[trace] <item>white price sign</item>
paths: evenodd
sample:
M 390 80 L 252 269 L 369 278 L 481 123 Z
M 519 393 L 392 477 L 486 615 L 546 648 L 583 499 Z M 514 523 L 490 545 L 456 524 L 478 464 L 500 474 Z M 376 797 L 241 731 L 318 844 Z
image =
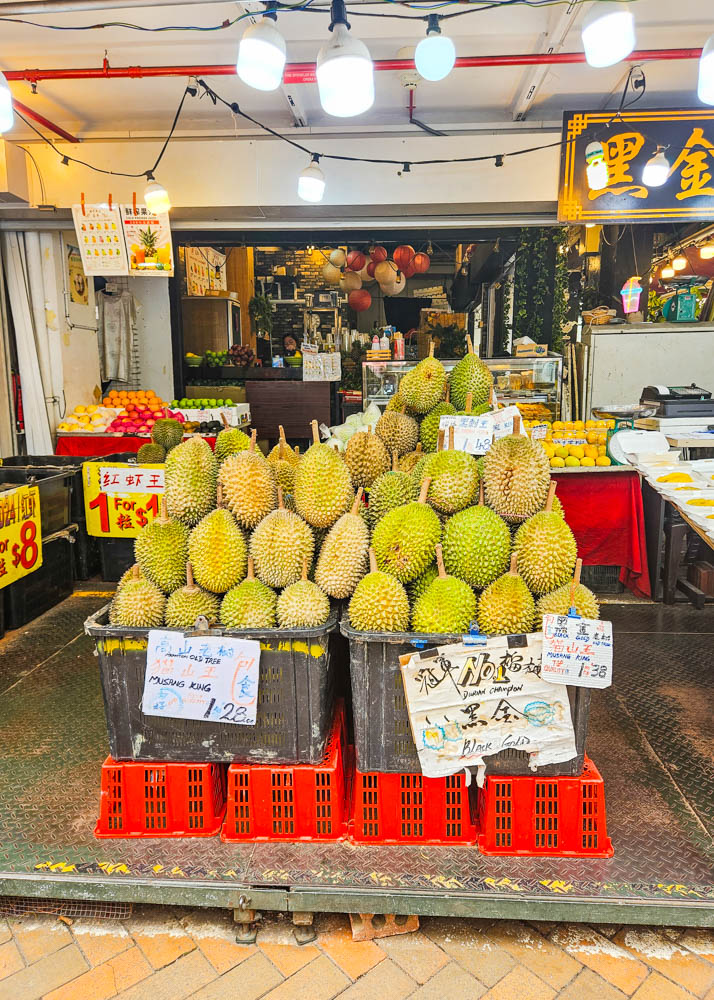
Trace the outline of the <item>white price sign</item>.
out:
M 201 635 L 187 637 L 177 631 L 151 630 L 148 639 L 146 671 L 141 711 L 146 715 L 255 726 L 259 681 L 260 642 L 252 640 Z
M 441 416 L 439 426 L 448 434 L 448 428 L 454 426 L 454 449 L 476 455 L 482 455 L 489 450 L 493 436 L 493 420 L 491 412 L 481 415 Z
M 152 493 L 164 493 L 164 468 L 143 468 L 139 466 L 130 466 L 124 467 L 118 466 L 100 467 L 99 481 L 100 491 L 109 495 L 118 494 L 137 493 L 141 494 Z
M 493 424 L 493 440 L 510 435 L 514 434 L 514 421 L 516 417 L 521 417 L 520 412 L 515 405 L 510 405 L 492 414 Z M 519 432 L 522 436 L 527 436 L 522 419 L 520 419 Z
M 613 643 L 611 622 L 586 619 L 575 616 L 546 614 L 543 619 L 543 634 L 542 677 L 551 683 L 596 688 L 607 688 L 612 682 Z

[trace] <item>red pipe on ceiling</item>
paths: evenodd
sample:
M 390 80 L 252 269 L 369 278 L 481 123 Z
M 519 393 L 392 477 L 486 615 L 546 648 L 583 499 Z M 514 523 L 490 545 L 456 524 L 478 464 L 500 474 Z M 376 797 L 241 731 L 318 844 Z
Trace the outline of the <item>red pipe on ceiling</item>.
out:
M 13 98 L 13 106 L 19 113 L 41 125 L 61 138 L 71 143 L 79 143 L 79 139 L 64 129 L 33 109 Z
M 110 67 L 106 61 L 103 66 L 91 68 L 5 70 L 5 77 L 10 81 L 25 81 L 30 83 L 52 80 L 62 80 L 170 77 L 232 76 L 236 74 L 235 63 L 211 65 L 186 65 Z M 455 68 L 481 68 L 540 65 L 579 64 L 585 63 L 585 54 L 580 52 L 536 54 L 517 54 L 459 57 L 455 63 Z M 671 48 L 633 51 L 627 58 L 627 62 L 641 62 L 657 60 L 692 60 L 701 57 L 702 48 Z M 282 82 L 290 84 L 315 82 L 315 63 L 287 63 Z M 415 70 L 414 60 L 409 59 L 374 60 L 374 70 L 399 72 Z

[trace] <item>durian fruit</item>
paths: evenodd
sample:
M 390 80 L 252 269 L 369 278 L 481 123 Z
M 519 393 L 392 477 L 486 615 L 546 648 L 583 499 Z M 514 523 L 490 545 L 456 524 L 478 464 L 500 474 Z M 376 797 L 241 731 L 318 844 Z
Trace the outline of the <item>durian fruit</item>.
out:
M 172 418 L 163 418 L 156 421 L 152 427 L 151 436 L 154 443 L 162 447 L 167 453 L 183 441 L 184 430 L 182 422 Z
M 466 508 L 450 517 L 444 528 L 442 544 L 446 570 L 476 589 L 482 590 L 505 572 L 509 565 L 512 544 L 510 531 L 506 523 L 492 510 L 483 504 L 483 487 L 481 486 L 480 505 Z
M 373 528 L 382 517 L 390 510 L 408 503 L 418 498 L 418 488 L 412 477 L 408 473 L 400 471 L 397 467 L 398 461 L 396 451 L 392 457 L 392 471 L 385 473 L 375 481 L 369 493 L 369 505 L 367 509 L 367 523 Z
M 582 560 L 578 559 L 572 581 L 560 588 L 541 597 L 536 604 L 536 626 L 542 628 L 544 614 L 550 614 L 567 615 L 571 607 L 575 607 L 576 613 L 582 618 L 598 620 L 600 616 L 600 607 L 596 596 L 591 590 L 580 583 Z
M 529 633 L 534 628 L 535 606 L 532 594 L 518 574 L 517 557 L 514 552 L 511 557 L 510 569 L 487 587 L 481 595 L 478 603 L 477 620 L 480 631 L 490 635 L 505 635 Z
M 514 434 L 495 441 L 484 457 L 484 480 L 486 500 L 489 506 L 509 522 L 516 523 L 526 520 L 544 506 L 550 482 L 550 467 L 548 457 L 540 444 L 518 434 Z
M 241 527 L 252 530 L 277 504 L 277 490 L 274 469 L 267 460 L 256 448 L 256 431 L 253 430 L 248 450 L 227 457 L 221 465 L 219 472 L 219 482 L 222 486 L 224 503 L 233 514 Z
M 431 454 L 425 454 L 416 462 L 411 472 L 411 476 L 416 489 L 419 490 L 424 473 L 424 468 L 428 459 Z
M 385 412 L 389 412 L 394 411 L 402 413 L 406 412 L 406 403 L 398 390 L 390 398 L 385 408 Z
M 218 508 L 206 515 L 190 533 L 188 544 L 188 553 L 193 569 L 195 579 L 202 588 L 216 594 L 222 594 L 234 587 L 245 577 L 247 560 L 247 548 L 243 534 L 230 511 L 223 507 L 222 489 L 219 483 L 218 492 Z
M 362 578 L 356 587 L 349 604 L 348 612 L 351 625 L 355 630 L 367 632 L 406 632 L 409 626 L 409 602 L 404 586 L 392 575 L 378 570 L 374 551 L 370 548 L 369 553 L 370 572 Z
M 162 496 L 159 516 L 141 528 L 134 542 L 135 559 L 145 577 L 166 593 L 171 593 L 186 582 L 185 570 L 188 553 L 189 530 L 184 524 L 168 517 L 166 498 Z
M 255 579 L 253 561 L 249 556 L 246 579 L 230 590 L 223 598 L 220 608 L 220 622 L 228 629 L 259 629 L 276 627 L 277 621 L 276 612 L 277 596 L 274 590 Z
M 248 449 L 250 445 L 250 437 L 238 428 L 226 428 L 220 431 L 216 439 L 214 450 L 215 457 L 219 464 L 230 455 L 239 453 Z
M 428 500 L 438 512 L 449 515 L 465 508 L 473 502 L 478 490 L 478 471 L 476 461 L 472 455 L 454 449 L 454 426 L 449 428 L 449 448 L 429 456 L 423 468 L 423 476 L 431 479 Z
M 351 595 L 360 579 L 365 575 L 367 568 L 367 556 L 369 545 L 369 529 L 358 511 L 362 506 L 362 490 L 360 486 L 350 512 L 341 516 L 330 530 L 321 547 L 314 574 L 315 582 L 326 594 L 336 599 L 344 599 Z
M 416 465 L 423 456 L 423 447 L 420 441 L 418 442 L 415 450 L 404 455 L 398 461 L 398 470 L 407 473 L 411 473 Z
M 338 452 L 325 443 L 320 443 L 317 421 L 312 420 L 313 444 L 302 457 L 296 471 L 294 496 L 297 513 L 313 527 L 324 528 L 331 527 L 335 522 L 352 504 L 354 497 L 349 470 Z
M 308 580 L 307 575 L 307 566 L 308 560 L 304 558 L 301 576 L 299 580 L 287 586 L 277 598 L 277 619 L 279 627 L 294 628 L 315 628 L 325 624 L 329 616 L 330 608 L 329 598 L 317 584 Z
M 296 446 L 295 450 L 291 449 L 287 442 L 283 425 L 279 425 L 279 442 L 272 448 L 267 457 L 269 462 L 275 466 L 278 461 L 285 461 L 294 467 L 296 467 L 300 459 L 299 447 Z
M 315 541 L 312 529 L 298 514 L 284 509 L 282 489 L 278 486 L 278 508 L 267 515 L 255 528 L 250 539 L 250 554 L 253 559 L 256 575 L 261 582 L 275 588 L 284 588 L 300 580 L 303 563 L 311 564 L 315 547 Z
M 577 556 L 577 547 L 572 531 L 560 515 L 551 510 L 552 501 L 556 485 L 552 482 L 544 510 L 536 514 L 519 527 L 514 537 L 514 551 L 517 555 L 520 574 L 531 591 L 536 594 L 548 593 L 564 585 L 572 575 Z
M 433 340 L 430 345 L 430 353 L 428 357 L 419 362 L 415 368 L 409 373 L 408 378 L 402 379 L 399 389 L 400 394 L 409 408 L 417 413 L 424 414 L 432 410 L 443 397 L 447 379 L 446 371 L 440 361 L 433 357 L 434 345 Z
M 198 435 L 194 435 L 174 448 L 167 454 L 165 466 L 165 494 L 168 514 L 191 528 L 206 514 L 216 506 L 216 495 L 217 464 L 210 446 Z
M 466 402 L 464 410 L 457 411 L 457 415 L 464 416 L 476 416 L 481 415 L 491 410 L 491 405 L 488 401 L 475 406 L 473 403 L 473 392 L 467 393 Z
M 435 561 L 425 568 L 416 578 L 408 584 L 407 589 L 412 606 L 426 591 L 438 575 L 438 568 Z
M 166 602 L 166 598 L 162 591 L 148 580 L 141 576 L 138 565 L 132 568 L 132 576 L 116 592 L 110 607 L 109 624 L 140 628 L 156 628 L 163 624 Z
M 139 448 L 137 454 L 137 462 L 140 464 L 159 464 L 165 462 L 166 451 L 162 446 L 154 443 L 146 443 Z
M 423 419 L 420 426 L 420 441 L 423 446 L 425 452 L 436 452 L 437 446 L 440 420 L 442 416 L 456 414 L 456 409 L 450 402 L 446 401 L 437 404 Z
M 468 349 L 468 353 L 452 370 L 449 375 L 449 380 L 452 400 L 458 410 L 464 410 L 468 392 L 472 393 L 473 405 L 478 407 L 488 401 L 493 381 L 492 373 L 482 360 L 474 353 L 471 338 L 467 336 L 466 340 Z
M 279 443 L 268 453 L 268 460 L 274 468 L 277 485 L 282 488 L 284 502 L 287 509 L 294 509 L 293 495 L 296 469 L 300 459 L 299 448 L 291 449 L 287 443 L 283 426 L 279 425 Z
M 445 571 L 441 545 L 436 545 L 437 576 L 422 595 L 415 602 L 412 613 L 412 631 L 423 633 L 460 633 L 468 631 L 475 619 L 477 602 L 473 591 L 469 585 L 456 577 L 447 575 Z
M 426 502 L 430 481 L 427 476 L 423 482 L 418 501 L 394 509 L 385 514 L 377 524 L 373 532 L 372 543 L 379 569 L 392 574 L 404 584 L 415 579 L 434 559 L 436 545 L 441 539 L 441 526 L 438 516 Z
M 165 614 L 165 622 L 167 626 L 186 630 L 193 628 L 198 617 L 203 616 L 210 622 L 215 622 L 218 616 L 220 601 L 219 597 L 199 587 L 194 581 L 191 563 L 186 564 L 186 585 L 173 592 L 167 599 Z
M 350 472 L 353 487 L 370 487 L 375 480 L 390 468 L 390 456 L 384 443 L 379 436 L 373 433 L 370 428 L 366 431 L 358 431 L 348 441 L 343 458 Z
M 136 563 L 126 570 L 117 583 L 116 592 L 118 592 L 124 585 L 127 581 L 135 579 L 134 572 L 135 568 L 138 572 L 138 578 L 142 579 L 146 579 L 139 566 Z
M 381 438 L 390 454 L 395 451 L 401 456 L 414 450 L 418 439 L 419 429 L 417 422 L 411 417 L 398 411 L 385 411 L 377 422 L 375 429 L 376 434 Z

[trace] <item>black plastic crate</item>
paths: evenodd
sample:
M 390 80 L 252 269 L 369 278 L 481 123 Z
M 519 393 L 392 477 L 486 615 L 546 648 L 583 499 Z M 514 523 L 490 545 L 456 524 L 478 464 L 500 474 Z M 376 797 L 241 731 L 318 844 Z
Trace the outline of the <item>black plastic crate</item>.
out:
M 621 567 L 613 565 L 596 565 L 594 566 L 582 566 L 580 582 L 596 593 L 609 594 L 615 594 L 624 592 L 624 584 L 620 581 Z
M 134 553 L 134 539 L 110 538 L 99 537 L 97 541 L 99 552 L 101 580 L 109 582 L 117 582 L 122 576 L 135 562 Z
M 0 486 L 11 488 L 22 485 L 35 485 L 39 488 L 41 524 L 41 533 L 43 538 L 62 530 L 71 522 L 71 506 L 72 488 L 74 473 L 72 469 L 65 470 L 51 469 L 14 468 L 0 465 Z
M 399 633 L 367 633 L 354 630 L 345 615 L 340 622 L 340 630 L 349 640 L 356 768 L 361 772 L 420 773 L 421 769 L 411 730 L 399 661 L 400 656 L 413 653 L 419 648 L 463 642 L 463 635 Z M 529 754 L 511 749 L 484 758 L 487 774 L 519 776 L 534 774 L 541 776 L 578 776 L 583 769 L 591 694 L 590 689 L 567 686 L 578 754 L 572 760 L 542 766 L 534 772 L 529 767 Z
M 212 630 L 210 634 L 258 640 L 261 644 L 257 717 L 255 726 L 227 725 L 213 722 L 145 716 L 141 710 L 146 668 L 147 629 L 108 625 L 108 606 L 86 620 L 85 631 L 96 641 L 111 756 L 116 760 L 195 762 L 314 763 L 322 761 L 333 720 L 335 696 L 335 635 L 338 613 L 333 610 L 326 625 L 314 629 Z
M 42 566 L 38 569 L 0 591 L 4 605 L 5 629 L 20 628 L 49 610 L 72 594 L 74 582 L 74 563 L 72 552 L 77 527 L 73 525 L 42 540 Z

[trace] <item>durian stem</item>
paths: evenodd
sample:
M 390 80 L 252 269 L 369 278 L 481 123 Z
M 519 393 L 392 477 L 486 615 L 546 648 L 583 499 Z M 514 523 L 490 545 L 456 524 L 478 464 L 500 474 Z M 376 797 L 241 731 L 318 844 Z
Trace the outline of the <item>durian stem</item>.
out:
M 450 385 L 448 381 L 447 381 L 446 385 L 445 396 L 445 402 L 448 403 L 450 402 Z
M 473 403 L 473 392 L 467 393 L 465 410 L 467 414 L 471 414 Z
M 442 451 L 444 447 L 444 443 L 445 433 L 443 428 L 440 428 L 438 433 L 437 446 L 437 452 Z
M 278 509 L 284 509 L 284 505 L 282 487 L 278 484 L 277 489 Z
M 556 491 L 557 485 L 556 481 L 551 480 L 549 487 L 548 494 L 544 508 L 545 512 L 550 512 L 552 510 L 552 506 Z
M 359 508 L 361 504 L 363 493 L 363 488 L 360 486 L 357 491 L 356 496 L 351 509 L 351 515 L 357 515 Z
M 282 444 L 286 446 L 286 438 L 284 429 L 284 425 L 279 425 L 279 439 Z
M 482 506 L 484 505 L 484 482 L 482 477 L 479 484 L 479 505 Z
M 140 570 L 139 565 L 135 563 L 132 568 L 132 580 L 140 580 Z
M 518 572 L 517 567 L 517 561 L 518 557 L 516 552 L 512 552 L 510 562 L 510 567 L 509 571 L 510 575 L 517 575 Z
M 311 423 L 313 443 L 318 444 L 320 440 L 319 437 L 318 420 L 312 420 Z
M 303 555 L 302 572 L 301 579 L 303 582 L 307 581 L 308 576 L 307 561 L 307 557 Z
M 248 559 L 247 569 L 246 580 L 252 581 L 255 579 L 254 570 L 254 562 L 252 556 L 249 556 Z
M 296 445 L 294 449 L 295 453 L 299 458 L 300 455 L 300 449 L 299 445 Z
M 441 579 L 445 579 L 447 575 L 444 566 L 442 546 L 438 543 L 435 547 L 436 558 L 438 570 L 438 577 Z
M 492 384 L 489 393 L 489 404 L 493 410 L 495 409 L 497 404 L 495 388 Z
M 253 429 L 251 433 L 251 437 L 249 449 L 251 452 L 255 452 L 256 448 L 257 436 L 257 429 Z
M 285 441 L 281 438 L 279 442 L 278 453 L 278 457 L 281 461 L 283 459 L 285 446 Z
M 580 584 L 580 580 L 582 565 L 582 559 L 576 559 L 576 564 L 573 579 L 570 586 L 569 604 L 569 608 L 575 607 L 575 587 Z
M 187 581 L 186 588 L 189 589 L 196 590 L 200 589 L 196 586 L 194 579 L 192 567 L 191 563 L 187 561 L 186 568 L 186 573 Z
M 373 548 L 369 547 L 369 560 L 370 572 L 377 572 L 378 568 L 376 557 Z
M 398 453 L 395 449 L 392 453 L 392 471 L 398 471 Z
M 455 446 L 455 429 L 454 425 L 450 425 L 448 429 L 448 450 L 454 450 Z
M 469 334 L 466 337 L 466 342 L 468 354 L 474 354 L 474 350 L 472 340 Z
M 422 443 L 423 442 L 419 441 L 416 446 L 416 454 L 421 457 L 422 451 Z
M 217 508 L 221 508 L 223 504 L 223 484 L 219 481 L 217 485 Z
M 429 488 L 432 481 L 430 477 L 427 477 L 422 480 L 418 502 L 421 504 L 426 504 Z
M 224 429 L 228 429 L 229 424 L 225 413 L 222 409 L 220 414 Z
M 521 420 L 519 415 L 515 415 L 513 419 L 513 435 L 516 436 L 520 435 L 521 425 Z
M 434 357 L 435 345 L 434 341 L 430 339 L 429 352 L 429 357 L 432 358 Z
M 169 521 L 166 498 L 165 494 L 162 494 L 160 504 L 160 519 L 165 522 Z

